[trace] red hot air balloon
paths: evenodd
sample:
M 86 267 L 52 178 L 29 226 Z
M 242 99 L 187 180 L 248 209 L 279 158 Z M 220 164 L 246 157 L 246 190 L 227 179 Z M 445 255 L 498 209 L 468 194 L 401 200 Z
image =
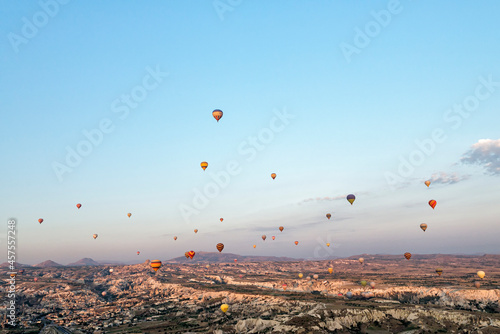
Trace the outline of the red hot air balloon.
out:
M 195 254 L 195 252 L 191 250 L 191 251 L 188 252 L 188 257 L 189 255 L 190 259 L 194 259 L 193 258 Z
M 223 252 L 222 251 L 224 247 L 224 244 L 220 243 L 219 242 L 216 246 L 216 247 L 219 252 Z
M 272 240 L 275 240 L 275 236 L 272 236 Z
M 137 255 L 141 254 L 140 253 L 140 251 L 137 251 Z
M 41 224 L 43 221 L 43 219 L 41 218 L 37 220 L 39 221 L 38 222 Z
M 236 264 L 238 260 L 236 259 L 234 259 L 234 261 Z
M 220 221 L 223 222 L 223 218 L 220 218 Z
M 299 242 L 297 241 L 295 241 L 295 245 L 298 245 Z
M 404 252 L 404 257 L 408 260 L 410 260 L 411 256 L 412 256 L 411 253 L 407 252 L 405 254 Z
M 79 209 L 80 209 L 82 205 L 79 203 L 75 205 L 77 206 L 76 207 Z
M 435 200 L 430 200 L 429 203 L 430 206 L 434 209 L 437 203 Z

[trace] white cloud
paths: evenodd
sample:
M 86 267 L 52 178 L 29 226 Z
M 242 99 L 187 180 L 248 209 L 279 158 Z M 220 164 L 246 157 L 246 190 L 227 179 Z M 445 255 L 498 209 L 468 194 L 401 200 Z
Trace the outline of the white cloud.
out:
M 431 184 L 454 184 L 467 179 L 469 178 L 469 175 L 465 175 L 461 176 L 456 173 L 453 173 L 449 174 L 445 172 L 440 172 L 432 174 L 431 179 L 430 177 Z
M 460 161 L 465 164 L 474 164 L 483 166 L 489 174 L 494 175 L 500 175 L 500 139 L 495 140 L 491 139 L 480 139 L 477 143 L 473 144 L 470 150 L 463 155 Z

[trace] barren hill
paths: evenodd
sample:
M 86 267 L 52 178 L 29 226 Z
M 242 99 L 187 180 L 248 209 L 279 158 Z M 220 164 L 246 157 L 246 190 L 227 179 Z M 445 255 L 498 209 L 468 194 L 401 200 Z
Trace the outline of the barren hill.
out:
M 166 261 L 172 263 L 183 263 L 210 262 L 215 263 L 234 262 L 234 258 L 239 262 L 265 262 L 267 261 L 280 262 L 301 261 L 301 259 L 297 259 L 285 257 L 263 256 L 244 256 L 231 253 L 205 252 L 201 251 L 197 252 L 192 260 L 183 256 L 174 258 Z

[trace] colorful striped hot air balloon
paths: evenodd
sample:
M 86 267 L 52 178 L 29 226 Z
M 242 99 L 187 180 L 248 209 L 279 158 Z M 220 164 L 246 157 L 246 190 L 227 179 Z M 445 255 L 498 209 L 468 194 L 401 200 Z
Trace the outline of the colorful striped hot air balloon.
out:
M 420 228 L 425 232 L 427 228 L 427 224 L 426 223 L 422 223 L 421 225 L 420 223 Z
M 411 253 L 407 252 L 405 254 L 404 252 L 404 257 L 408 260 L 410 260 L 411 256 L 412 256 Z
M 188 252 L 188 257 L 189 255 L 190 259 L 193 259 L 194 255 L 195 257 L 195 252 L 191 250 L 191 251 Z
M 222 251 L 224 248 L 224 244 L 220 243 L 219 242 L 216 246 L 216 247 L 219 252 L 223 252 Z
M 217 120 L 217 122 L 222 118 L 223 114 L 222 110 L 216 109 L 212 112 L 213 117 Z
M 437 203 L 435 200 L 430 200 L 429 203 L 430 206 L 434 209 Z
M 208 163 L 206 162 L 201 162 L 201 164 L 200 165 L 203 170 L 206 170 L 207 166 L 208 168 Z
M 443 269 L 439 268 L 438 268 L 435 270 L 438 275 L 441 276 L 442 272 L 443 274 Z
M 162 262 L 159 260 L 152 260 L 150 264 L 151 268 L 153 268 L 155 272 L 162 266 Z

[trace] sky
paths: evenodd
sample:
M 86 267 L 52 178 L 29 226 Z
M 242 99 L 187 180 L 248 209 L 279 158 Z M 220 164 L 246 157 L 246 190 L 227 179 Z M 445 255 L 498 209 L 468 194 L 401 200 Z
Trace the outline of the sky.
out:
M 0 232 L 1 262 L 7 260 L 8 219 L 16 219 L 15 256 L 19 263 L 35 264 L 49 259 L 65 265 L 86 256 L 98 261 L 142 262 L 150 258 L 165 260 L 183 255 L 187 251 L 216 251 L 216 243 L 223 242 L 227 253 L 318 259 L 365 254 L 500 253 L 500 132 L 500 26 L 497 1 L 483 1 L 479 7 L 470 2 L 394 1 L 347 2 L 335 1 L 247 1 L 243 0 L 94 2 L 53 0 L 14 2 L 4 0 L 0 10 L 0 114 L 2 162 L 0 166 Z M 213 109 L 221 109 L 224 115 L 218 123 L 212 116 Z M 348 193 L 357 196 L 353 206 L 346 200 Z M 438 202 L 434 210 L 427 204 L 432 198 Z M 426 232 L 419 229 L 421 222 L 429 224 Z M 200 167 L 201 161 L 209 162 L 205 172 Z

